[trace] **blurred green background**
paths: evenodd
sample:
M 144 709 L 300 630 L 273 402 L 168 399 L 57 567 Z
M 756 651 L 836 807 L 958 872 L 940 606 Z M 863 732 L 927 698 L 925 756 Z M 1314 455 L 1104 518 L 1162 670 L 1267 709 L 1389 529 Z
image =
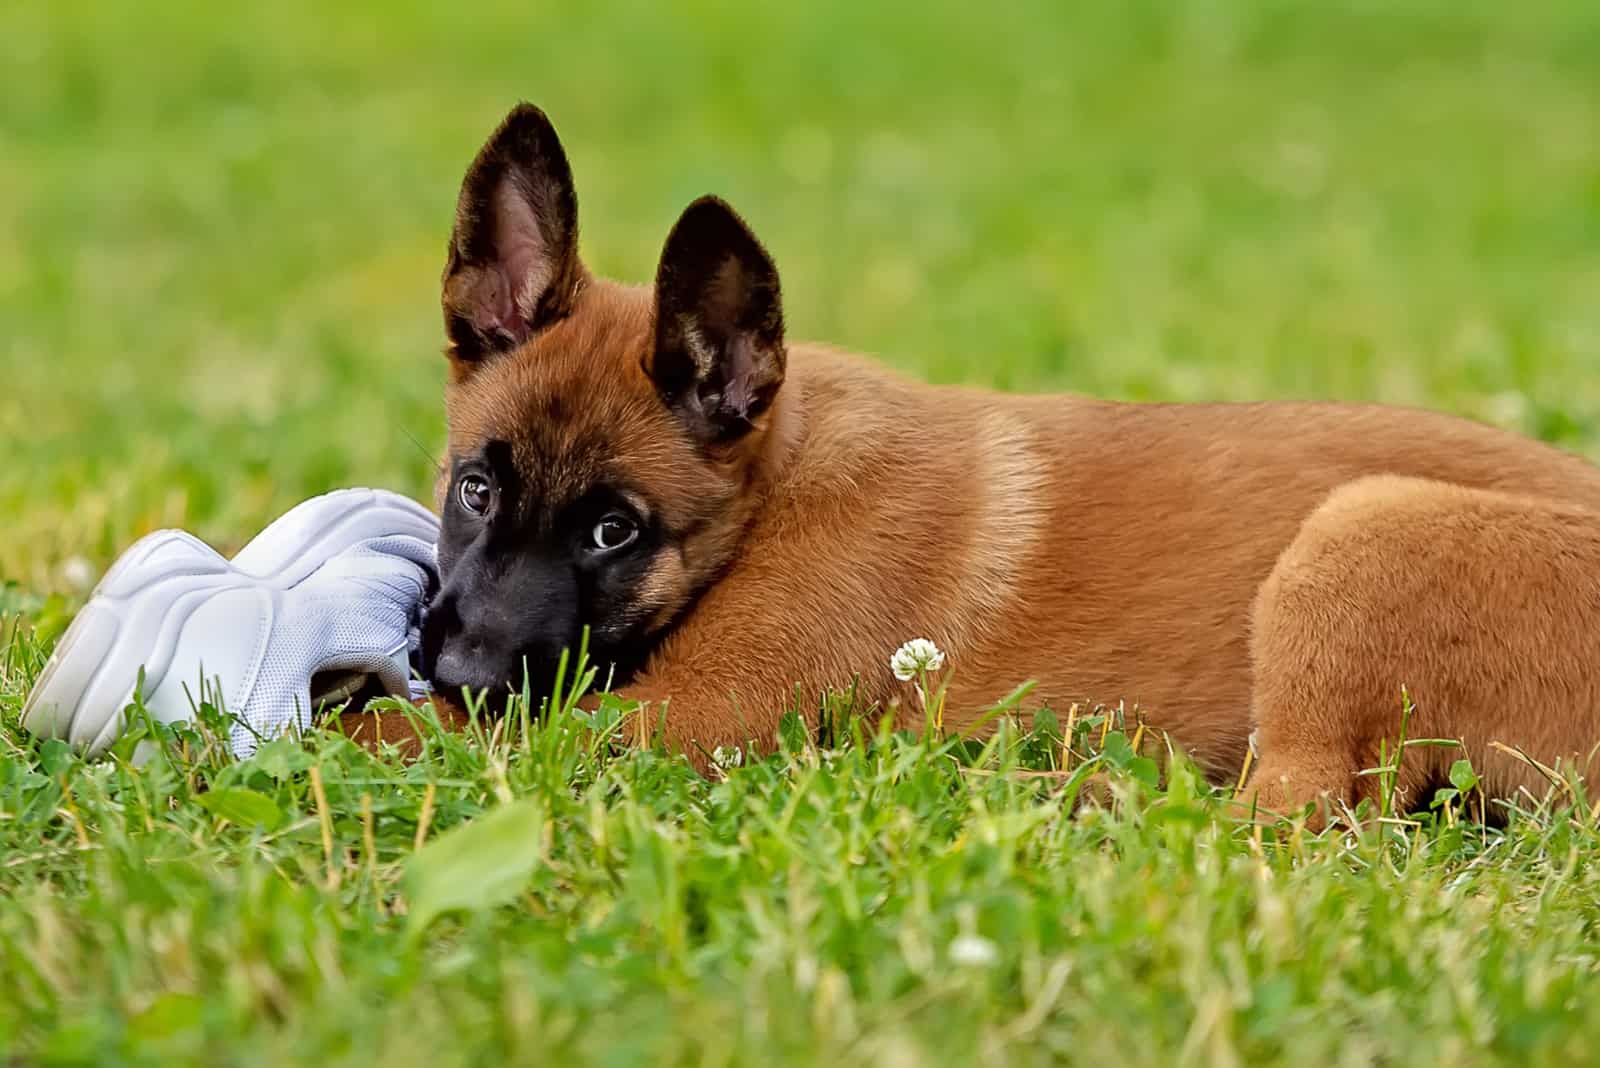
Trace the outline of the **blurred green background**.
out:
M 1143 399 L 1362 398 L 1450 409 L 1600 452 L 1600 3 L 1522 2 L 923 4 L 390 3 L 353 5 L 24 0 L 0 6 L 0 575 L 0 610 L 35 608 L 48 593 L 75 595 L 130 539 L 158 525 L 184 525 L 228 549 L 295 500 L 340 484 L 380 484 L 427 497 L 442 426 L 437 283 L 457 182 L 477 146 L 516 99 L 535 100 L 556 120 L 577 171 L 585 257 L 598 272 L 644 281 L 676 212 L 701 192 L 728 196 L 770 245 L 782 272 L 792 333 L 875 353 L 925 377 Z

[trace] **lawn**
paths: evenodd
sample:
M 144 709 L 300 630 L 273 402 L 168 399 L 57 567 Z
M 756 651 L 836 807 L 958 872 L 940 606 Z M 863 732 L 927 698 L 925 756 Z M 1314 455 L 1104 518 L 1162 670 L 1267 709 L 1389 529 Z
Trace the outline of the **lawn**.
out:
M 438 280 L 457 182 L 473 151 L 515 99 L 539 102 L 560 128 L 578 178 L 585 258 L 603 274 L 646 280 L 676 212 L 701 192 L 727 196 L 761 234 L 781 267 L 791 334 L 861 349 L 930 379 L 1163 400 L 1321 397 L 1427 405 L 1508 426 L 1600 459 L 1600 7 L 1590 2 L 1187 3 L 811 4 L 262 4 L 23 2 L 0 6 L 0 734 L 0 1063 L 623 1064 L 1587 1064 L 1600 1048 L 1600 825 L 1590 813 L 1524 812 L 1492 831 L 1454 819 L 1454 801 L 1419 822 L 1366 820 L 1357 834 L 1254 828 L 1180 766 L 1158 786 L 1108 723 L 1020 722 L 988 747 L 881 734 L 870 719 L 787 744 L 709 783 L 657 753 L 611 754 L 599 722 L 559 708 L 526 734 L 431 735 L 416 764 L 375 757 L 326 732 L 233 763 L 208 728 L 174 737 L 150 764 L 85 763 L 16 729 L 22 695 L 93 579 L 138 534 L 176 524 L 230 550 L 298 499 L 339 485 L 383 485 L 427 499 L 443 434 Z

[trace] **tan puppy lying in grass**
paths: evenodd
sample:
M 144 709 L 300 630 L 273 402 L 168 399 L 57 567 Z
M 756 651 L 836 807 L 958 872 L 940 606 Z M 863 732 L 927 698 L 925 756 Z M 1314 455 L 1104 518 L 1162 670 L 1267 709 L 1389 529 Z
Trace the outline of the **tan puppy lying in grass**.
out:
M 997 700 L 1031 678 L 1033 703 L 1135 706 L 1220 784 L 1238 778 L 1252 730 L 1262 743 L 1258 782 L 1276 809 L 1323 793 L 1353 800 L 1385 737 L 1399 735 L 1402 685 L 1420 707 L 1412 732 L 1464 738 L 1497 792 L 1529 782 L 1489 741 L 1521 746 L 1541 761 L 1586 754 L 1596 740 L 1592 647 L 1600 519 L 1600 469 L 1549 446 L 1448 416 L 1371 405 L 1125 405 L 1076 396 L 1020 396 L 912 382 L 864 358 L 787 339 L 777 265 L 743 219 L 713 197 L 691 203 L 667 235 L 653 287 L 618 284 L 591 274 L 578 253 L 576 183 L 554 127 L 538 108 L 522 105 L 490 137 L 464 177 L 440 295 L 447 333 L 449 445 L 441 480 L 440 590 L 423 621 L 422 664 L 441 696 L 484 692 L 496 708 L 528 678 L 542 686 L 585 633 L 595 662 L 699 766 L 717 746 L 771 745 L 784 710 L 832 688 L 884 708 L 909 692 L 889 671 L 888 655 L 908 637 L 932 638 L 950 657 L 946 728 L 974 730 Z M 1444 758 L 1435 750 L 1406 773 L 1412 802 L 1424 804 Z

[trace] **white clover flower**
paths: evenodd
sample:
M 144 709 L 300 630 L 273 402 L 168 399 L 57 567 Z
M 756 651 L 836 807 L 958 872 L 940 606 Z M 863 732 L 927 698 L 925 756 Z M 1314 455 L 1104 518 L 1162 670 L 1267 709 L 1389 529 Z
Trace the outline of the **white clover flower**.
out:
M 950 961 L 957 965 L 969 967 L 988 967 L 995 964 L 999 957 L 998 949 L 993 941 L 976 934 L 962 934 L 951 941 L 948 951 Z
M 930 639 L 917 638 L 906 642 L 891 657 L 890 666 L 895 677 L 902 682 L 909 682 L 922 673 L 937 673 L 944 665 L 945 655 Z
M 741 748 L 737 746 L 724 747 L 719 745 L 714 750 L 712 754 L 712 762 L 719 768 L 725 771 L 742 765 L 743 755 Z

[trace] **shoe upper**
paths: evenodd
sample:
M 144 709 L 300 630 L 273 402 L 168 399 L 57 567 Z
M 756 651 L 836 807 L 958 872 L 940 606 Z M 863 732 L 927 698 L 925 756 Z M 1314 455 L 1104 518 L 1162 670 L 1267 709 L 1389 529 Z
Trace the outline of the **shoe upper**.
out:
M 313 713 L 311 681 L 322 672 L 341 671 L 376 676 L 388 692 L 406 696 L 410 653 L 422 604 L 438 583 L 434 555 L 438 521 L 417 503 L 383 491 L 347 489 L 304 502 L 265 529 L 231 562 L 183 531 L 161 531 L 140 540 L 109 571 L 60 642 L 24 706 L 22 723 L 35 733 L 66 739 L 94 754 L 115 741 L 143 670 L 144 707 L 164 723 L 186 720 L 203 699 L 222 706 L 235 717 L 229 742 L 240 757 L 291 725 L 308 726 Z

